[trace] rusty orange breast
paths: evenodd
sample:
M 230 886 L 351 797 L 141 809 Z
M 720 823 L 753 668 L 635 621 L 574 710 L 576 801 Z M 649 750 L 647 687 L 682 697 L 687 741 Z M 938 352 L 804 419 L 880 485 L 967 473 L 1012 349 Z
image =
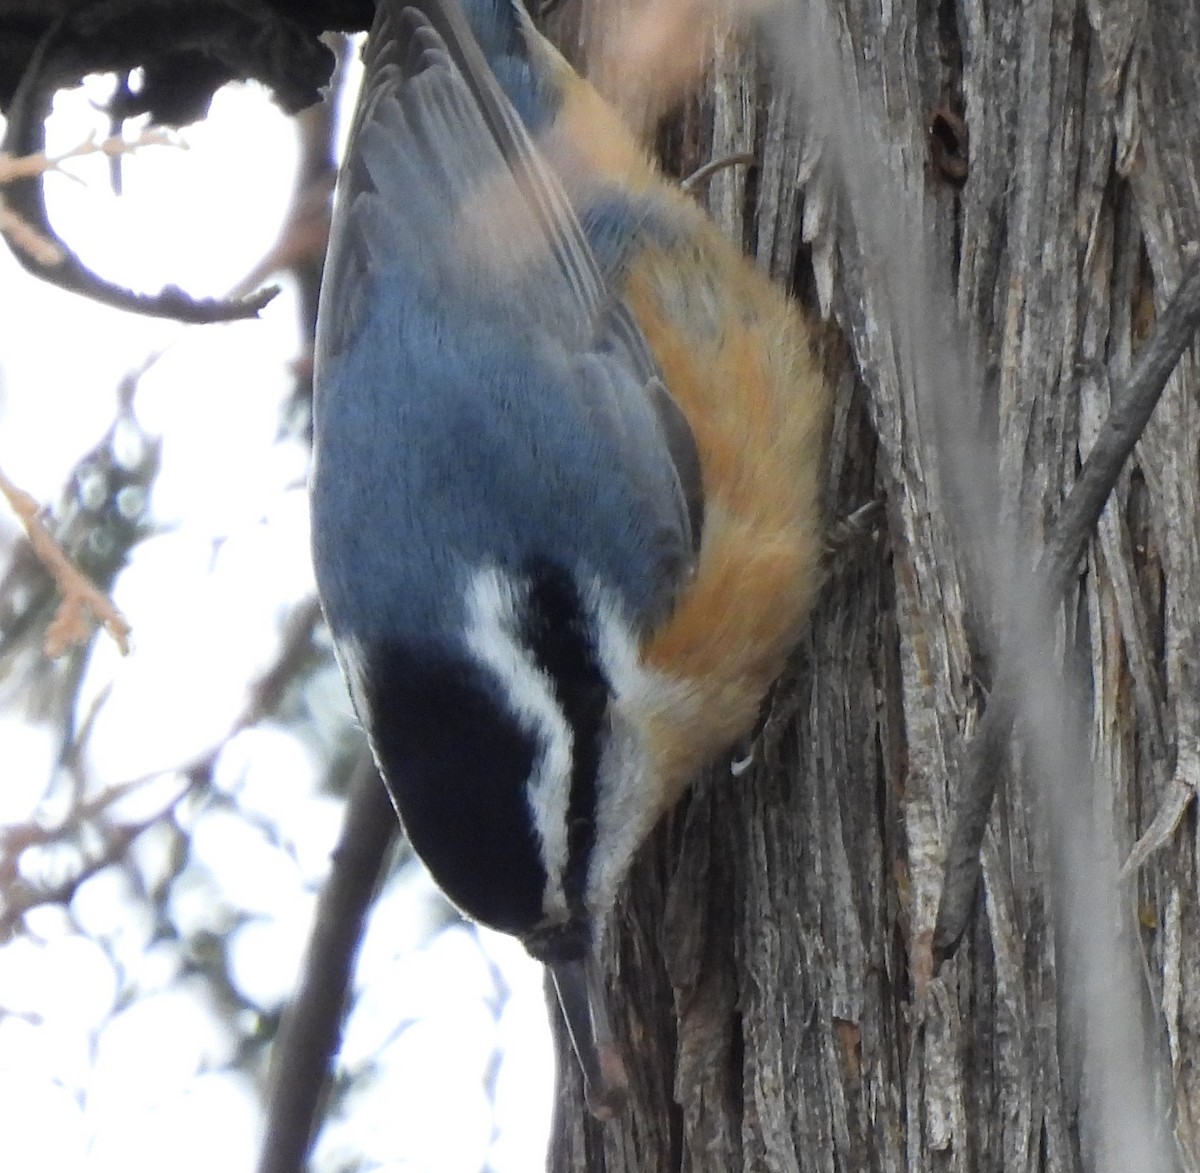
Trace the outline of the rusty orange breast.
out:
M 667 386 L 690 422 L 699 451 L 705 497 L 705 524 L 697 567 L 672 616 L 643 646 L 645 666 L 669 681 L 662 710 L 651 715 L 648 732 L 656 762 L 667 781 L 667 803 L 674 802 L 695 771 L 751 729 L 763 697 L 796 643 L 818 586 L 822 526 L 819 500 L 823 453 L 830 405 L 828 389 L 811 344 L 811 331 L 798 306 L 755 268 L 679 193 L 680 211 L 694 223 L 685 248 L 646 247 L 630 264 L 625 294 L 662 370 Z

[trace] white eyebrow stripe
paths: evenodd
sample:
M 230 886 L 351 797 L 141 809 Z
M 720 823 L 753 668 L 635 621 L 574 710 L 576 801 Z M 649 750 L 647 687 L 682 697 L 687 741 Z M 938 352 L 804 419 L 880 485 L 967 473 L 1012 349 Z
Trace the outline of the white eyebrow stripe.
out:
M 466 592 L 466 645 L 477 662 L 495 675 L 514 718 L 537 739 L 540 752 L 525 790 L 548 878 L 543 898 L 543 912 L 558 919 L 568 911 L 563 883 L 568 860 L 568 814 L 573 758 L 573 733 L 555 696 L 553 682 L 537 664 L 530 648 L 519 639 L 518 606 L 522 589 L 500 570 L 488 567 L 475 573 Z

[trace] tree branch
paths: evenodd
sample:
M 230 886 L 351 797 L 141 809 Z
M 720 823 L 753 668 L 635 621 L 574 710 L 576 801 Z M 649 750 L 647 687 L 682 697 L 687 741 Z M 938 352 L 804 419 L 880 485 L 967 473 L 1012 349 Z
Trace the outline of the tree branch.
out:
M 50 26 L 32 54 L 8 109 L 8 124 L 0 149 L 17 158 L 45 156 L 45 124 L 55 92 L 89 72 L 175 63 L 188 56 L 208 63 L 210 89 L 235 77 L 255 78 L 271 86 L 280 105 L 292 112 L 316 101 L 333 68 L 333 53 L 302 28 L 266 6 L 248 2 L 236 7 L 195 1 L 185 6 L 158 7 L 154 21 L 149 13 L 134 14 L 127 5 L 99 5 L 71 15 L 63 15 Z M 273 287 L 239 299 L 196 299 L 170 285 L 156 295 L 140 294 L 108 281 L 87 267 L 49 223 L 42 169 L 13 177 L 5 187 L 5 213 L 0 216 L 0 229 L 23 268 L 45 281 L 110 306 L 145 315 L 198 324 L 255 317 L 277 292 Z M 175 121 L 195 120 L 208 104 L 200 101 L 178 111 Z M 112 114 L 119 119 L 137 111 L 114 108 Z M 137 15 L 137 36 L 128 32 Z
M 369 910 L 400 827 L 370 754 L 364 752 L 353 775 L 341 836 L 333 854 L 331 872 L 318 902 L 315 925 L 295 999 L 285 1014 L 272 1056 L 265 1140 L 257 1173 L 299 1173 L 306 1168 L 306 1159 L 329 1087 L 331 1061 L 340 1043 L 341 1025 L 355 960 Z
M 122 655 L 128 654 L 131 626 L 109 597 L 96 586 L 72 561 L 42 522 L 37 501 L 10 481 L 0 468 L 0 493 L 18 517 L 28 537 L 32 551 L 44 568 L 50 573 L 62 598 L 46 632 L 44 651 L 49 658 L 57 658 L 71 647 L 87 643 L 92 631 L 90 620 L 98 621 L 115 641 Z
M 1137 358 L 1125 386 L 1121 389 L 1063 506 L 1034 575 L 1038 597 L 1048 611 L 1059 604 L 1125 462 L 1143 432 L 1171 374 L 1200 324 L 1200 257 L 1193 256 L 1176 291 Z M 943 873 L 943 887 L 932 941 L 933 973 L 954 954 L 970 921 L 980 878 L 980 852 L 1006 744 L 1013 727 L 1017 707 L 1016 684 L 1012 673 L 1002 669 L 967 754 L 964 774 L 955 805 L 954 824 Z

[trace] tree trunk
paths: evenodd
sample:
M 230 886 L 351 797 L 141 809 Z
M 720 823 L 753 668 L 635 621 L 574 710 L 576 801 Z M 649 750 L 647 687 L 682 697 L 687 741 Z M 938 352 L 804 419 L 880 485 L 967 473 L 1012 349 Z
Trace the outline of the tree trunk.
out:
M 1092 766 L 1066 795 L 1066 808 L 1089 817 L 1094 856 L 1120 866 L 1135 852 L 1111 919 L 1071 926 L 1069 893 L 1084 882 L 1055 849 L 1055 816 L 1018 729 L 986 834 L 978 913 L 959 953 L 934 977 L 924 967 L 964 755 L 1007 638 L 997 620 L 1021 579 L 991 598 L 961 532 L 951 460 L 958 437 L 936 439 L 924 395 L 932 385 L 990 438 L 977 478 L 1004 531 L 1019 534 L 1031 566 L 1134 354 L 1181 279 L 1186 246 L 1200 238 L 1200 7 L 1191 0 L 1026 0 L 1022 3 L 813 0 L 802 34 L 784 22 L 756 51 L 723 45 L 709 86 L 675 138 L 703 158 L 752 149 L 758 171 L 722 171 L 707 192 L 713 214 L 780 276 L 809 291 L 841 333 L 827 503 L 836 518 L 881 495 L 885 531 L 836 565 L 806 641 L 772 699 L 751 767 L 736 780 L 723 768 L 702 780 L 644 850 L 615 919 L 607 963 L 614 1016 L 623 1034 L 633 1090 L 631 1111 L 610 1125 L 587 1119 L 570 1050 L 559 1047 L 564 1087 L 552 1145 L 551 1170 L 957 1170 L 972 1171 L 1123 1169 L 1100 1088 L 1111 1077 L 1076 995 L 1109 963 L 1131 962 L 1133 996 L 1118 1008 L 1145 1076 L 1127 1094 L 1149 1105 L 1158 1168 L 1200 1168 L 1200 1076 L 1192 1052 L 1200 1022 L 1194 788 L 1200 780 L 1200 375 L 1195 344 L 1185 354 L 1103 517 L 1059 614 L 1050 659 L 1079 677 Z

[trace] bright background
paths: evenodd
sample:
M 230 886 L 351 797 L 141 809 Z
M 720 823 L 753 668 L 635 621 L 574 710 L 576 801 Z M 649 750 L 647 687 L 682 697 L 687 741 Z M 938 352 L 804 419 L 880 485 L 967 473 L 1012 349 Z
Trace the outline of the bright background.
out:
M 118 503 L 150 524 L 112 594 L 133 626 L 133 653 L 123 659 L 105 636 L 92 643 L 75 707 L 79 752 L 74 770 L 58 763 L 61 723 L 39 709 L 36 662 L 0 662 L 0 856 L 31 828 L 54 833 L 21 855 L 17 880 L 46 885 L 72 879 L 96 832 L 67 818 L 71 809 L 121 791 L 105 825 L 142 830 L 117 860 L 79 884 L 69 902 L 31 910 L 0 943 L 0 1168 L 29 1173 L 251 1170 L 256 1159 L 269 1038 L 296 978 L 314 904 L 341 821 L 340 783 L 359 743 L 344 692 L 326 651 L 311 662 L 274 715 L 237 731 L 252 685 L 278 658 L 286 622 L 311 600 L 303 428 L 295 427 L 292 364 L 305 356 L 295 289 L 286 287 L 256 322 L 186 327 L 109 310 L 31 279 L 0 249 L 0 469 L 44 503 L 105 492 L 78 471 L 79 460 L 114 427 L 121 381 L 141 369 L 129 414 L 108 444 L 121 466 L 135 467 L 160 442 L 161 466 L 148 491 Z M 401 858 L 374 911 L 360 960 L 329 1122 L 316 1143 L 315 1170 L 527 1171 L 543 1166 L 554 1077 L 539 968 L 514 942 L 464 924 L 439 898 L 418 864 Z M 275 239 L 291 195 L 299 154 L 295 129 L 258 86 L 225 87 L 205 121 L 180 133 L 186 147 L 146 147 L 123 159 L 123 195 L 115 197 L 102 155 L 70 161 L 46 183 L 52 220 L 87 263 L 112 281 L 149 293 L 174 283 L 196 296 L 222 295 L 254 267 Z M 106 99 L 112 80 L 97 78 L 55 102 L 48 152 L 63 153 L 108 126 L 93 104 Z M 0 574 L 16 548 L 17 524 L 0 503 Z

